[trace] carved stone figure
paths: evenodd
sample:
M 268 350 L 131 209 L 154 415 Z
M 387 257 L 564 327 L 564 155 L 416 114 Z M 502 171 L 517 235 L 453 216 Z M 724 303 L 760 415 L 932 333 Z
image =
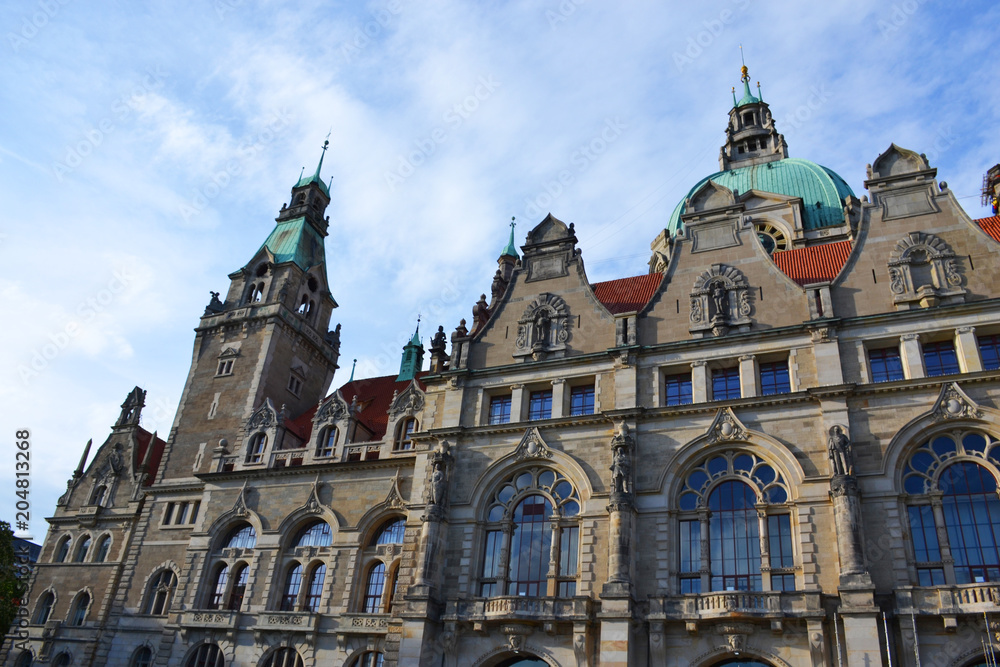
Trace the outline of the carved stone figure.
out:
M 851 442 L 844 430 L 842 426 L 836 425 L 831 427 L 828 442 L 828 454 L 830 458 L 835 475 L 854 475 L 853 467 Z
M 432 352 L 444 352 L 446 347 L 446 335 L 444 331 L 443 326 L 439 326 L 431 341 L 430 348 Z
M 112 452 L 109 457 L 109 464 L 111 471 L 114 475 L 118 475 L 122 472 L 124 465 L 124 460 L 122 452 L 122 446 L 120 443 L 116 443 Z
M 725 318 L 728 311 L 727 306 L 727 294 L 722 282 L 717 282 L 713 284 L 711 291 L 712 299 L 714 307 L 714 317 Z
M 548 312 L 543 309 L 538 312 L 536 316 L 535 327 L 535 344 L 543 347 L 548 344 L 551 327 L 551 319 Z
M 439 461 L 434 464 L 434 470 L 431 476 L 428 501 L 431 504 L 440 506 L 444 504 L 447 491 L 447 479 L 443 469 L 444 467 L 443 463 Z
M 626 494 L 631 492 L 630 484 L 631 466 L 629 456 L 624 447 L 619 447 L 615 449 L 613 461 L 611 468 L 614 492 Z

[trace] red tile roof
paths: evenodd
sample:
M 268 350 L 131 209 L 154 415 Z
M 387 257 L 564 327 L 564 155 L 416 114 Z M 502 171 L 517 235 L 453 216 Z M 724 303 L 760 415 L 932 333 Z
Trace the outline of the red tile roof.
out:
M 839 273 L 849 257 L 851 250 L 851 242 L 846 240 L 837 242 L 774 252 L 772 258 L 777 267 L 797 283 L 802 286 L 815 283 L 832 281 Z
M 1000 243 L 1000 215 L 983 218 L 976 220 L 977 224 L 989 235 Z
M 296 418 L 285 422 L 286 429 L 301 438 L 303 442 L 307 442 L 311 434 L 312 424 L 312 419 L 320 404 L 317 404 Z
M 393 375 L 356 380 L 343 385 L 339 390 L 349 405 L 355 396 L 361 410 L 358 416 L 359 422 L 373 432 L 372 440 L 380 439 L 385 435 L 388 425 L 388 412 L 395 392 L 401 393 L 410 385 L 409 381 L 396 382 L 397 373 Z M 312 426 L 311 420 L 317 406 L 291 422 L 289 426 L 301 422 L 299 434 L 305 441 L 309 438 Z M 423 371 L 417 374 L 417 384 L 422 389 L 427 389 L 420 378 L 427 375 L 430 371 Z M 330 396 L 323 400 L 330 400 Z
M 151 456 L 149 463 L 149 471 L 144 486 L 148 486 L 152 485 L 158 471 L 166 443 L 161 438 L 157 437 Z M 136 436 L 138 443 L 137 461 L 140 465 L 145 457 L 152 436 L 153 435 L 141 427 L 137 427 Z
M 650 300 L 663 280 L 663 274 L 656 273 L 619 279 L 596 283 L 591 286 L 597 299 L 613 314 L 637 311 L 643 308 Z

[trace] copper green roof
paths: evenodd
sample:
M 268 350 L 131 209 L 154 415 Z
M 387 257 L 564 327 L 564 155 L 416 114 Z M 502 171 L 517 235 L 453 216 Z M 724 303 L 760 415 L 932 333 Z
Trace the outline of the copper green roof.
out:
M 262 247 L 266 247 L 274 256 L 276 264 L 293 261 L 303 270 L 307 270 L 313 266 L 324 264 L 325 256 L 323 239 L 317 230 L 302 217 L 298 217 L 279 222 L 265 241 Z
M 744 79 L 744 95 L 736 104 L 737 108 L 748 104 L 760 102 L 760 99 L 752 95 L 749 86 L 749 81 Z
M 322 181 L 321 174 L 321 170 L 323 162 L 323 158 L 329 142 L 325 141 L 323 148 L 323 151 L 314 174 L 309 177 L 302 176 L 294 187 L 296 188 L 303 187 L 312 183 L 317 184 L 324 193 L 329 197 L 329 187 Z
M 670 216 L 667 228 L 673 235 L 681 226 L 680 216 L 685 212 L 685 201 L 708 180 L 742 194 L 752 189 L 793 197 L 800 197 L 803 201 L 803 225 L 805 229 L 816 229 L 844 224 L 843 199 L 854 194 L 849 185 L 835 172 L 810 161 L 796 158 L 787 158 L 778 161 L 738 168 L 713 174 L 698 181 L 680 201 Z
M 502 251 L 501 253 L 501 257 L 506 256 L 511 256 L 518 260 L 519 256 L 517 252 L 514 239 L 514 227 L 512 222 L 510 235 L 508 243 Z

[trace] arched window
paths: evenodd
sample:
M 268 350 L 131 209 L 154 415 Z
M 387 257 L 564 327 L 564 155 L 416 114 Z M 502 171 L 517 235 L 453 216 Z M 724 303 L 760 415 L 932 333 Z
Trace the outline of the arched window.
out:
M 359 656 L 351 663 L 351 667 L 383 667 L 384 661 L 384 655 L 380 652 L 365 652 Z
M 248 296 L 248 303 L 257 303 L 262 300 L 264 287 L 264 282 L 252 284 Z
M 233 583 L 228 600 L 227 609 L 235 611 L 239 611 L 242 607 L 247 585 L 249 573 L 249 566 L 244 563 L 240 563 L 235 566 L 232 577 Z
M 224 667 L 225 663 L 222 651 L 216 644 L 202 644 L 193 651 L 186 663 L 186 667 Z
M 107 491 L 107 486 L 103 485 L 99 485 L 94 489 L 91 500 L 91 504 L 94 505 L 103 506 L 103 505 Z
M 284 592 L 280 608 L 283 611 L 294 611 L 295 609 L 302 582 L 302 565 L 299 563 L 295 563 L 288 571 L 286 576 Z
M 49 620 L 55 601 L 55 596 L 51 591 L 47 591 L 42 595 L 37 604 L 34 622 L 39 625 L 43 625 Z
M 226 541 L 225 548 L 251 549 L 256 547 L 256 533 L 254 527 L 248 524 L 244 524 L 233 529 Z
M 166 613 L 169 608 L 171 598 L 177 583 L 177 578 L 173 571 L 169 569 L 164 569 L 155 575 L 150 583 L 147 595 L 147 601 L 145 613 L 152 615 L 161 615 Z
M 395 518 L 388 521 L 380 528 L 372 542 L 373 546 L 389 544 L 403 544 L 405 529 L 405 519 L 401 518 Z
M 60 563 L 65 561 L 69 553 L 71 545 L 71 536 L 65 536 L 60 541 L 55 551 L 53 558 L 53 562 Z
M 767 462 L 754 455 L 739 451 L 727 451 L 707 457 L 688 474 L 679 499 L 679 592 L 685 595 L 704 591 L 751 590 L 795 591 L 794 557 L 791 514 L 787 507 L 788 489 L 781 475 Z M 703 568 L 710 572 L 705 577 L 701 573 Z
M 311 315 L 313 308 L 313 302 L 309 299 L 308 295 L 303 295 L 297 312 L 305 318 L 307 318 Z
M 553 470 L 543 467 L 518 472 L 501 484 L 486 508 L 486 529 L 482 565 L 480 572 L 480 595 L 484 597 L 503 595 L 534 597 L 549 596 L 572 597 L 576 594 L 579 528 L 577 517 L 580 511 L 579 495 L 571 482 Z M 549 563 L 555 555 L 554 589 L 549 591 Z
M 94 562 L 99 563 L 105 562 L 109 553 L 111 542 L 111 538 L 108 534 L 99 539 L 97 550 L 94 558 Z
M 15 664 L 15 667 L 32 667 L 33 661 L 33 656 L 30 651 L 24 650 L 19 656 Z
M 85 592 L 79 595 L 73 607 L 69 621 L 69 624 L 73 626 L 82 626 L 85 622 L 90 604 L 90 595 Z
M 321 547 L 326 547 L 332 545 L 332 534 L 331 529 L 328 523 L 324 521 L 318 521 L 305 526 L 299 533 L 295 541 L 295 547 L 306 547 L 310 546 Z
M 247 447 L 246 463 L 253 464 L 257 464 L 262 462 L 265 449 L 267 445 L 267 435 L 264 433 L 255 433 L 251 438 Z
M 61 652 L 56 658 L 53 662 L 53 667 L 69 667 L 72 663 L 72 658 L 70 654 L 66 652 Z
M 301 657 L 294 648 L 288 647 L 283 647 L 275 650 L 260 663 L 260 667 L 303 667 L 303 661 Z
M 365 595 L 364 599 L 363 608 L 363 613 L 380 613 L 382 610 L 385 581 L 386 567 L 383 562 L 377 562 L 369 571 L 366 581 Z
M 339 438 L 339 432 L 337 428 L 333 426 L 327 426 L 321 432 L 317 442 L 316 457 L 328 457 L 333 455 Z
M 76 550 L 73 562 L 78 563 L 82 563 L 86 561 L 86 557 L 90 548 L 91 540 L 90 536 L 84 536 Z
M 229 573 L 229 565 L 223 564 L 218 570 L 214 579 L 214 584 L 212 593 L 208 605 L 208 609 L 221 609 L 225 594 L 228 587 Z
M 929 438 L 911 454 L 903 473 L 903 487 L 911 503 L 907 509 L 918 584 L 922 586 L 992 582 L 1000 581 L 1000 500 L 997 495 L 996 469 L 1000 461 L 1000 448 L 996 439 L 982 432 L 957 430 Z M 944 534 L 938 532 L 943 522 Z
M 143 646 L 137 649 L 134 653 L 130 662 L 130 667 L 151 667 L 152 663 L 152 650 L 148 647 Z
M 417 420 L 411 417 L 404 420 L 400 426 L 398 431 L 398 435 L 396 445 L 396 450 L 409 450 L 413 448 L 412 435 L 417 428 Z
M 325 578 L 326 569 L 326 565 L 321 563 L 313 568 L 308 581 L 304 603 L 304 610 L 315 613 L 319 610 Z

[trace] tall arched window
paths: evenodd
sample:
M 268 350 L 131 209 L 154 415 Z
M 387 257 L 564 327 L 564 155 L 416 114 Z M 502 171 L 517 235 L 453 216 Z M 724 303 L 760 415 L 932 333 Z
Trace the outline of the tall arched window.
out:
M 55 596 L 51 591 L 47 591 L 42 595 L 37 604 L 34 620 L 35 624 L 42 625 L 48 621 L 51 615 L 55 600 Z
M 364 613 L 380 613 L 382 610 L 383 596 L 385 584 L 386 567 L 383 562 L 377 562 L 369 571 L 366 581 L 365 594 L 363 606 Z
M 286 575 L 284 592 L 280 608 L 283 611 L 291 611 L 295 610 L 302 582 L 302 565 L 296 562 L 288 571 Z
M 752 454 L 739 451 L 727 451 L 707 457 L 688 474 L 680 494 L 678 523 L 679 569 L 678 590 L 682 595 L 706 591 L 747 590 L 795 591 L 794 556 L 791 514 L 787 506 L 788 490 L 784 480 L 769 463 Z
M 255 433 L 251 438 L 247 446 L 246 463 L 253 464 L 257 464 L 262 462 L 267 443 L 267 435 L 264 433 Z
M 111 545 L 111 538 L 108 534 L 99 539 L 97 550 L 94 558 L 94 562 L 101 563 L 106 561 Z
M 208 609 L 221 609 L 228 585 L 229 577 L 229 569 L 228 565 L 224 564 L 219 567 L 214 578 L 214 583 L 211 596 L 208 602 Z
M 130 667 L 151 667 L 152 663 L 152 650 L 148 647 L 143 646 L 137 649 L 134 653 L 130 662 Z
M 166 613 L 169 608 L 171 598 L 177 583 L 177 578 L 173 571 L 169 569 L 164 569 L 157 573 L 150 582 L 149 589 L 147 593 L 147 601 L 145 613 L 152 615 L 161 615 Z
M 283 647 L 277 649 L 264 658 L 260 664 L 260 667 L 303 667 L 303 661 L 301 657 L 295 649 L 291 647 Z
M 232 576 L 233 582 L 227 604 L 227 609 L 235 611 L 239 611 L 242 607 L 243 601 L 245 596 L 249 573 L 249 566 L 244 563 L 239 563 L 234 567 Z
M 74 556 L 73 562 L 77 563 L 81 563 L 85 562 L 91 544 L 91 540 L 90 536 L 84 536 L 77 547 Z
M 206 643 L 199 646 L 192 652 L 186 663 L 186 667 L 224 667 L 225 663 L 222 650 L 215 644 L 210 644 Z
M 903 487 L 911 501 L 907 510 L 918 584 L 924 586 L 951 584 L 963 584 L 1000 581 L 1000 501 L 997 494 L 997 467 L 1000 462 L 1000 448 L 996 439 L 981 432 L 956 430 L 929 438 L 911 454 L 903 473 Z
M 405 528 L 405 519 L 401 518 L 396 518 L 388 521 L 380 528 L 372 542 L 372 545 L 399 544 L 403 543 Z
M 400 425 L 397 433 L 396 450 L 409 450 L 413 448 L 412 435 L 417 430 L 417 420 L 411 417 L 405 419 Z
M 333 426 L 327 426 L 321 432 L 317 441 L 316 457 L 328 457 L 333 456 L 339 437 L 339 432 L 337 428 Z
M 99 485 L 94 489 L 91 500 L 91 505 L 103 506 L 107 491 L 107 485 Z
M 305 598 L 303 606 L 305 611 L 316 612 L 319 610 L 325 580 L 326 564 L 320 563 L 313 568 L 310 574 L 307 585 Z
M 225 548 L 251 549 L 255 548 L 256 542 L 256 533 L 254 527 L 247 523 L 232 530 L 225 544 Z
M 60 563 L 65 561 L 69 553 L 71 546 L 71 536 L 64 536 L 59 543 L 55 551 L 53 558 L 53 562 Z
M 69 624 L 73 626 L 82 626 L 86 619 L 90 604 L 90 595 L 84 591 L 78 597 L 72 609 Z
M 486 509 L 487 524 L 480 578 L 480 595 L 484 597 L 503 595 L 534 597 L 544 596 L 573 597 L 576 593 L 579 528 L 577 517 L 580 511 L 580 500 L 575 488 L 567 479 L 551 469 L 537 468 L 518 472 L 501 484 Z M 550 573 L 554 576 L 555 589 L 549 590 Z M 549 573 L 550 563 L 555 563 L 556 572 Z

